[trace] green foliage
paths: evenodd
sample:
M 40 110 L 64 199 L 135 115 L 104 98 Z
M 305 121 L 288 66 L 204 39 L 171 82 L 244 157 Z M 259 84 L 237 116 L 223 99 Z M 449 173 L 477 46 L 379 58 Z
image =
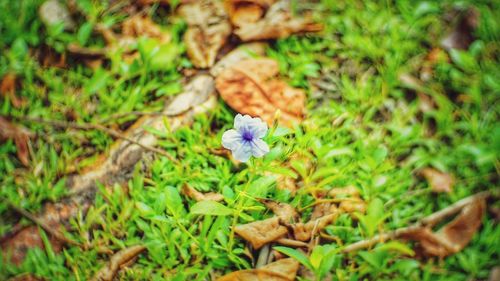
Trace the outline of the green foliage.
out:
M 325 30 L 316 35 L 294 36 L 273 42 L 267 50 L 268 55 L 279 62 L 281 72 L 290 84 L 307 90 L 309 100 L 307 119 L 301 126 L 289 129 L 278 127 L 265 137 L 272 150 L 265 157 L 252 163 L 236 165 L 228 159 L 212 152 L 220 147 L 221 134 L 230 127 L 235 113 L 221 102 L 211 113 L 197 116 L 191 126 L 184 126 L 174 132 L 160 132 L 150 128 L 146 129 L 159 138 L 158 145 L 181 160 L 176 164 L 159 155 L 141 162 L 126 189 L 121 186 L 99 186 L 94 204 L 85 214 L 81 212 L 71 220 L 68 236 L 87 246 L 83 248 L 71 246 L 58 253 L 51 248 L 46 234 L 41 231 L 45 249 L 31 249 L 22 265 L 15 267 L 0 260 L 0 280 L 28 272 L 50 280 L 87 280 L 110 259 L 101 250 L 118 250 L 141 242 L 149 250 L 118 276 L 124 280 L 210 280 L 213 275 L 254 266 L 244 242 L 230 230 L 235 225 L 268 218 L 272 214 L 255 198 L 270 198 L 302 209 L 315 202 L 313 194 L 337 187 L 354 185 L 368 204 L 367 212 L 353 217 L 343 213 L 323 231 L 347 245 L 408 224 L 474 192 L 496 189 L 500 137 L 498 97 L 500 92 L 499 34 L 498 3 L 485 1 L 461 2 L 463 6 L 475 6 L 481 14 L 476 40 L 468 49 L 445 52 L 436 60 L 430 77 L 420 79 L 426 56 L 450 30 L 442 15 L 458 4 L 445 1 L 339 1 L 323 0 L 313 4 L 296 0 L 295 7 L 299 14 L 306 5 L 314 5 L 313 17 L 324 24 Z M 67 68 L 45 67 L 33 53 L 44 48 L 63 53 L 70 42 L 93 48 L 104 47 L 104 41 L 91 30 L 98 22 L 110 26 L 123 20 L 125 15 L 120 12 L 108 12 L 109 1 L 75 1 L 86 17 L 77 19 L 77 28 L 71 32 L 58 25 L 46 28 L 38 18 L 37 9 L 42 0 L 0 1 L 0 77 L 10 72 L 17 76 L 16 95 L 26 101 L 25 106 L 15 107 L 8 96 L 0 96 L 0 113 L 27 127 L 37 135 L 30 142 L 30 166 L 25 169 L 16 157 L 16 147 L 11 139 L 0 144 L 0 197 L 34 213 L 46 202 L 55 202 L 66 195 L 66 176 L 96 164 L 98 154 L 107 152 L 114 139 L 99 131 L 64 130 L 17 119 L 23 116 L 101 124 L 125 130 L 138 116 L 125 114 L 131 111 L 158 112 L 167 98 L 182 92 L 180 69 L 191 67 L 181 40 L 185 26 L 160 7 L 154 6 L 160 16 L 153 17 L 172 37 L 172 42 L 159 46 L 157 40 L 141 38 L 134 48 L 140 56 L 126 63 L 121 50 L 115 51 L 101 67 L 91 69 L 69 58 Z M 277 246 L 273 248 L 296 259 L 318 279 L 347 280 L 460 280 L 487 279 L 490 270 L 500 259 L 500 228 L 488 213 L 481 229 L 464 250 L 442 260 L 416 258 L 410 244 L 392 241 L 352 254 L 341 254 L 342 245 L 329 242 L 315 247 L 307 254 L 295 249 Z M 431 194 L 427 183 L 414 175 L 416 170 L 428 166 L 451 173 L 457 180 L 451 194 Z M 225 199 L 218 203 L 212 201 L 196 202 L 179 193 L 185 182 L 200 192 L 219 192 Z M 7 205 L 0 203 L 0 236 L 11 231 L 15 222 Z M 283 176 L 296 180 L 300 188 L 296 194 L 281 188 Z M 426 94 L 435 104 L 424 111 L 418 94 Z M 409 85 L 400 78 L 403 73 L 418 78 L 421 84 Z M 306 222 L 311 212 L 306 207 L 302 219 Z

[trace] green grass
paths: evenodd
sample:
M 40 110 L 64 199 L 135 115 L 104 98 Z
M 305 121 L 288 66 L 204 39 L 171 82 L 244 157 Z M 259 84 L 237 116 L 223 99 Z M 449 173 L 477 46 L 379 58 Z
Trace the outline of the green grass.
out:
M 209 114 L 197 116 L 193 124 L 160 138 L 160 146 L 182 160 L 176 164 L 161 156 L 146 162 L 147 170 L 137 168 L 127 190 L 120 186 L 101 186 L 92 209 L 71 221 L 70 235 L 77 241 L 90 244 L 90 248 L 68 247 L 56 255 L 50 248 L 31 250 L 24 263 L 17 268 L 0 261 L 0 280 L 27 272 L 52 280 L 88 280 L 109 258 L 97 252 L 99 247 L 117 250 L 141 242 L 149 250 L 118 276 L 124 280 L 210 280 L 213 272 L 222 273 L 252 267 L 243 241 L 230 233 L 231 225 L 270 217 L 272 213 L 253 198 L 266 196 L 301 208 L 315 201 L 310 192 L 348 185 L 358 186 L 364 200 L 383 210 L 380 225 L 358 223 L 345 213 L 325 230 L 349 244 L 371 236 L 378 231 L 401 227 L 478 191 L 496 189 L 498 180 L 500 141 L 499 111 L 500 85 L 500 22 L 494 16 L 500 9 L 497 1 L 456 2 L 372 1 L 323 1 L 314 4 L 314 17 L 325 25 L 325 30 L 316 35 L 293 37 L 272 42 L 266 54 L 279 61 L 281 73 L 291 85 L 305 89 L 309 96 L 307 120 L 295 129 L 280 128 L 266 138 L 272 151 L 262 159 L 237 166 L 227 158 L 215 155 L 210 151 L 221 147 L 221 134 L 231 127 L 235 113 L 221 101 Z M 62 52 L 69 42 L 82 42 L 87 46 L 103 45 L 102 39 L 93 34 L 86 41 L 84 31 L 47 30 L 37 17 L 36 10 L 41 1 L 0 1 L 0 27 L 0 76 L 14 72 L 23 85 L 16 93 L 27 100 L 26 106 L 16 109 L 6 97 L 0 97 L 0 115 L 14 117 L 26 116 L 95 123 L 126 128 L 137 116 L 108 120 L 113 114 L 134 111 L 157 111 L 163 106 L 164 98 L 180 92 L 180 69 L 190 67 L 180 38 L 185 26 L 161 8 L 154 11 L 155 19 L 174 38 L 169 52 L 175 53 L 161 69 L 153 67 L 147 40 L 138 43 L 140 58 L 130 66 L 122 61 L 119 53 L 99 69 L 93 70 L 76 61 L 68 61 L 68 69 L 44 68 L 33 55 L 33 50 L 46 46 Z M 97 154 L 108 150 L 114 139 L 98 131 L 63 130 L 44 125 L 23 123 L 38 135 L 32 143 L 31 167 L 23 168 L 15 156 L 15 146 L 11 140 L 0 145 L 0 196 L 34 213 L 47 201 L 56 201 L 65 195 L 64 176 L 92 164 Z M 385 243 L 371 250 L 339 255 L 339 245 L 332 243 L 317 249 L 314 258 L 335 254 L 327 268 L 334 280 L 464 280 L 487 279 L 490 269 L 500 263 L 500 228 L 488 212 L 479 231 L 464 250 L 443 260 L 410 258 L 404 245 Z M 451 51 L 450 59 L 437 60 L 432 77 L 417 88 L 400 81 L 402 73 L 418 77 L 427 54 L 449 30 L 443 16 L 455 6 L 467 7 L 473 5 L 482 13 L 476 39 L 467 51 Z M 224 204 L 238 215 L 204 216 L 189 213 L 195 202 L 180 194 L 184 181 L 201 192 L 213 191 L 224 194 Z M 433 194 L 425 181 L 415 175 L 417 170 L 429 166 L 453 174 L 457 180 L 452 194 Z M 92 6 L 90 1 L 80 1 L 91 23 L 121 21 L 124 15 L 106 12 L 106 0 Z M 278 188 L 278 174 L 297 179 L 300 188 L 295 196 Z M 0 204 L 0 235 L 12 229 L 8 205 Z M 428 111 L 421 112 L 416 91 L 429 95 L 437 106 Z M 79 18 L 80 30 L 85 21 Z M 243 190 L 249 196 L 239 196 Z

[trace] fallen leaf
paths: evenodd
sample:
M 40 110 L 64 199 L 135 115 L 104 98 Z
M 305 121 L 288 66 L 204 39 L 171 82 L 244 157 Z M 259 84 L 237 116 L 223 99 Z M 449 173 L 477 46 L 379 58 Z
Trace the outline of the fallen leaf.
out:
M 184 36 L 184 41 L 186 45 L 188 56 L 193 64 L 199 68 L 206 68 L 210 67 L 214 64 L 218 51 L 225 43 L 231 32 L 231 27 L 227 18 L 227 15 L 221 2 L 214 0 L 203 0 L 181 5 L 178 12 L 187 20 L 188 28 Z
M 420 171 L 420 173 L 428 182 L 431 187 L 432 191 L 439 193 L 444 192 L 449 193 L 452 191 L 454 183 L 454 178 L 450 174 L 444 173 L 435 169 L 431 168 L 425 168 Z
M 347 187 L 337 188 L 332 188 L 328 193 L 329 196 L 334 198 L 340 195 L 340 196 L 359 197 L 360 193 L 358 189 L 354 186 L 345 186 Z
M 474 40 L 475 39 L 474 34 L 475 29 L 479 26 L 479 17 L 480 15 L 478 10 L 474 8 L 470 8 L 466 10 L 459 12 L 456 17 L 456 21 L 454 26 L 452 30 L 441 42 L 442 47 L 449 51 L 453 49 L 467 49 Z
M 221 96 L 227 104 L 240 113 L 260 117 L 271 125 L 277 110 L 281 110 L 280 120 L 283 125 L 289 126 L 298 123 L 302 120 L 305 109 L 305 94 L 303 90 L 290 87 L 285 82 L 274 77 L 279 71 L 277 62 L 268 58 L 260 58 L 258 59 L 250 59 L 244 60 L 225 70 L 216 78 L 216 87 Z
M 4 118 L 0 116 L 0 141 L 4 141 L 8 139 L 12 139 L 16 146 L 17 154 L 18 158 L 24 166 L 29 166 L 29 154 L 28 143 L 31 133 L 25 128 L 18 125 L 13 124 Z
M 299 268 L 299 262 L 291 258 L 285 258 L 266 265 L 257 269 L 242 270 L 230 273 L 216 280 L 219 281 L 290 281 L 295 280 L 296 275 Z
M 335 204 L 327 203 L 322 203 L 315 205 L 315 206 L 311 215 L 310 220 L 315 220 L 324 216 L 330 214 L 337 212 L 337 208 Z
M 39 9 L 39 15 L 42 22 L 48 26 L 50 26 L 61 23 L 63 24 L 65 29 L 70 30 L 75 29 L 75 23 L 71 17 L 71 16 L 66 5 L 64 5 L 61 1 L 55 0 L 48 0 L 41 5 Z
M 195 200 L 196 201 L 208 201 L 206 200 L 214 201 L 219 202 L 217 201 L 222 201 L 224 198 L 222 194 L 211 192 L 206 193 L 202 193 L 198 191 L 189 185 L 188 184 L 184 184 L 182 188 L 182 193 L 187 196 Z
M 235 232 L 244 239 L 251 243 L 254 249 L 258 249 L 266 244 L 282 237 L 288 233 L 286 226 L 280 225 L 279 217 L 273 217 L 268 219 L 267 219 L 246 224 L 242 225 L 237 225 L 235 228 Z
M 210 74 L 215 77 L 219 76 L 224 70 L 235 65 L 240 62 L 244 60 L 249 59 L 255 56 L 263 56 L 265 53 L 266 44 L 262 43 L 258 43 L 254 42 L 255 43 L 249 43 L 241 45 L 237 48 L 233 50 L 226 55 L 217 62 L 210 70 Z
M 10 262 L 16 265 L 21 265 L 25 257 L 28 248 L 36 248 L 45 249 L 45 246 L 39 232 L 39 226 L 31 225 L 15 233 L 16 239 L 6 241 L 1 243 L 2 258 L 8 257 Z M 49 242 L 54 252 L 58 253 L 62 250 L 63 246 L 63 242 L 49 235 Z
M 225 3 L 226 10 L 227 10 L 232 24 L 238 27 L 247 24 L 256 22 L 262 18 L 269 7 L 277 1 L 275 0 L 226 0 Z
M 362 198 L 355 197 L 353 198 L 349 198 L 345 200 L 342 201 L 339 206 L 339 209 L 344 212 L 349 213 L 354 213 L 358 212 L 361 213 L 365 213 L 366 211 L 366 202 L 361 199 Z
M 112 256 L 108 264 L 99 270 L 94 276 L 91 280 L 100 281 L 104 281 L 113 280 L 113 279 L 120 268 L 123 265 L 134 259 L 134 258 L 146 249 L 146 247 L 141 245 L 136 245 L 121 250 Z
M 279 238 L 281 239 L 277 239 L 275 242 L 279 244 L 291 247 L 307 247 L 308 245 L 308 244 L 301 241 L 293 240 L 294 239 L 283 238 Z
M 415 229 L 401 235 L 404 238 L 414 240 L 418 242 L 422 248 L 424 254 L 431 256 L 435 256 L 444 257 L 458 252 L 464 248 L 471 240 L 481 225 L 482 218 L 486 208 L 486 203 L 484 199 L 478 199 L 469 204 L 464 207 L 454 220 L 448 223 L 435 233 L 431 228 L 433 226 L 426 226 Z
M 8 97 L 12 103 L 14 107 L 18 108 L 25 104 L 27 102 L 16 95 L 16 75 L 12 73 L 6 73 L 8 74 L 4 75 L 0 84 L 0 92 L 4 97 Z
M 209 95 L 213 93 L 214 85 L 215 85 L 214 80 L 212 77 L 206 74 L 201 74 L 194 77 L 189 84 L 184 87 L 184 91 L 180 94 L 175 97 L 170 104 L 164 111 L 165 114 L 173 116 L 180 114 L 206 101 Z
M 312 220 L 306 223 L 299 223 L 292 225 L 293 233 L 296 240 L 301 241 L 307 241 L 311 239 L 314 235 L 318 233 L 322 230 L 337 218 L 338 214 L 336 211 L 335 213 L 329 214 L 314 220 Z
M 162 31 L 159 25 L 153 22 L 153 20 L 149 17 L 141 15 L 136 15 L 126 19 L 122 24 L 122 35 L 127 37 L 138 38 L 142 36 L 151 38 L 155 38 L 159 40 L 160 44 L 164 44 L 170 42 L 171 38 L 170 33 Z
M 289 1 L 279 1 L 270 6 L 264 14 L 257 6 L 255 2 L 266 2 L 270 3 L 274 1 L 246 1 L 252 5 L 241 5 L 241 1 L 228 1 L 230 6 L 231 18 L 236 28 L 234 32 L 242 41 L 247 41 L 262 40 L 284 38 L 296 33 L 309 32 L 314 32 L 322 30 L 322 25 L 314 23 L 307 16 L 299 18 L 292 16 L 290 12 Z
M 265 206 L 272 210 L 275 215 L 279 218 L 281 223 L 284 224 L 288 224 L 295 221 L 299 218 L 299 215 L 295 209 L 295 208 L 288 204 L 268 199 L 259 199 L 259 202 L 263 203 Z

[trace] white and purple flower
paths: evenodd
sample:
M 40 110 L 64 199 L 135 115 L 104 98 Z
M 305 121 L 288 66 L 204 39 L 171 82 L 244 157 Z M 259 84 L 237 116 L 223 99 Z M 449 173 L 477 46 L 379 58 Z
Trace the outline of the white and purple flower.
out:
M 248 161 L 251 156 L 259 158 L 263 156 L 269 152 L 269 146 L 261 139 L 266 135 L 268 128 L 267 124 L 259 118 L 252 118 L 251 116 L 238 114 L 234 120 L 234 128 L 225 132 L 222 137 L 222 145 L 226 148 L 232 151 L 234 158 L 242 162 Z

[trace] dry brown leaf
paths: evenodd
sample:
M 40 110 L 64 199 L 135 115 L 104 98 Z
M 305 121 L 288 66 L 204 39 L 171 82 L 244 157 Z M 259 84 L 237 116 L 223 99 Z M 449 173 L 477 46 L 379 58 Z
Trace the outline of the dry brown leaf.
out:
M 5 97 L 9 97 L 10 101 L 11 101 L 13 106 L 17 108 L 18 108 L 25 104 L 27 102 L 26 101 L 16 95 L 16 78 L 15 74 L 11 73 L 7 73 L 2 79 L 0 86 L 0 94 Z
M 259 199 L 259 202 L 263 203 L 263 204 L 267 207 L 279 218 L 281 223 L 283 224 L 287 224 L 291 223 L 295 221 L 299 218 L 299 215 L 295 209 L 295 208 L 290 205 L 285 203 L 279 202 L 269 199 Z
M 215 201 L 222 201 L 224 198 L 222 194 L 211 192 L 206 193 L 202 193 L 198 191 L 189 185 L 188 184 L 184 184 L 182 188 L 182 193 L 187 196 L 195 200 L 196 201 L 208 201 L 206 200 Z
M 210 74 L 215 77 L 219 76 L 224 70 L 235 65 L 241 61 L 252 58 L 252 56 L 263 56 L 265 53 L 266 44 L 254 42 L 255 43 L 249 43 L 241 45 L 237 48 L 230 52 L 217 62 L 210 70 Z
M 308 244 L 301 241 L 294 240 L 292 239 L 284 238 L 280 238 L 275 241 L 276 243 L 290 247 L 307 247 L 308 245 Z
M 108 264 L 99 270 L 94 276 L 91 280 L 98 281 L 108 281 L 112 280 L 122 265 L 126 264 L 146 249 L 146 247 L 141 245 L 136 245 L 121 250 L 112 256 Z
M 212 66 L 215 62 L 216 57 L 219 50 L 225 43 L 231 32 L 231 27 L 227 18 L 227 15 L 221 2 L 214 0 L 202 0 L 182 5 L 179 9 L 180 14 L 185 18 L 188 24 L 188 29 L 183 37 L 187 48 L 187 53 L 192 63 L 199 68 L 207 68 Z
M 149 17 L 140 15 L 136 15 L 128 18 L 122 23 L 122 35 L 128 37 L 137 38 L 142 36 L 152 38 L 157 38 L 161 44 L 170 42 L 171 38 L 170 33 L 162 31 L 159 25 L 158 25 Z
M 435 232 L 429 226 L 417 228 L 402 235 L 402 237 L 419 242 L 424 254 L 431 256 L 435 256 L 444 257 L 458 252 L 464 248 L 470 241 L 481 225 L 482 218 L 486 208 L 486 203 L 484 199 L 478 199 L 467 205 L 460 212 L 455 219 L 445 225 L 439 231 Z
M 425 168 L 420 171 L 420 173 L 428 182 L 431 187 L 432 191 L 439 193 L 444 192 L 448 193 L 452 191 L 454 183 L 454 179 L 452 175 L 442 172 L 432 168 Z
M 232 24 L 238 27 L 247 24 L 256 22 L 262 18 L 269 7 L 277 1 L 275 0 L 226 0 L 225 3 L 226 10 L 227 10 Z
M 250 242 L 255 249 L 259 249 L 261 247 L 266 244 L 282 237 L 288 233 L 287 227 L 280 225 L 280 221 L 278 217 L 271 218 L 242 225 L 235 226 L 235 232 L 244 239 Z
M 352 197 L 354 198 L 349 198 L 345 200 L 344 200 L 340 203 L 339 208 L 340 210 L 349 213 L 354 213 L 358 212 L 361 213 L 365 213 L 366 211 L 366 202 L 362 200 L 363 199 L 356 197 Z
M 306 223 L 298 223 L 291 226 L 292 227 L 295 239 L 301 241 L 306 241 L 310 240 L 312 236 L 318 233 L 332 222 L 337 218 L 338 214 L 339 213 L 335 212 L 324 216 L 314 220 L 312 220 Z
M 244 60 L 229 68 L 222 72 L 216 79 L 216 87 L 221 96 L 227 104 L 240 113 L 260 117 L 271 125 L 277 109 L 281 111 L 280 120 L 283 125 L 289 126 L 298 123 L 302 120 L 305 109 L 305 94 L 303 90 L 290 87 L 283 81 L 273 77 L 279 73 L 277 61 L 267 58 Z
M 456 18 L 456 22 L 454 27 L 450 34 L 449 34 L 441 41 L 441 45 L 447 50 L 456 49 L 467 49 L 474 40 L 474 30 L 478 27 L 479 23 L 479 17 L 480 15 L 478 10 L 474 8 L 470 8 L 465 11 L 459 12 Z
M 246 41 L 261 40 L 283 38 L 295 33 L 310 32 L 321 31 L 322 25 L 313 23 L 307 16 L 299 18 L 292 16 L 289 10 L 289 1 L 280 1 L 275 3 L 264 12 L 255 7 L 255 4 L 243 6 L 243 10 L 238 10 L 238 1 L 228 1 L 234 3 L 229 9 L 232 15 L 233 24 L 237 26 L 234 32 L 241 40 Z M 247 1 L 251 3 L 256 1 Z M 273 1 L 264 1 L 268 3 Z
M 0 141 L 4 141 L 8 139 L 12 139 L 16 145 L 17 155 L 19 159 L 23 165 L 28 166 L 29 164 L 29 153 L 28 144 L 29 138 L 31 133 L 25 128 L 18 125 L 13 124 L 4 118 L 0 116 Z
M 218 281 L 290 281 L 295 280 L 296 274 L 299 268 L 299 263 L 295 260 L 291 258 L 285 258 L 269 264 L 257 269 L 243 270 L 238 271 L 230 273 L 216 280 Z
M 315 205 L 315 206 L 311 215 L 310 220 L 315 220 L 324 216 L 330 214 L 337 212 L 337 207 L 335 204 L 327 203 L 322 203 Z
M 331 197 L 338 197 L 336 196 L 341 195 L 353 197 L 359 197 L 360 193 L 358 189 L 354 186 L 350 185 L 352 186 L 348 186 L 340 188 L 333 188 L 329 191 L 328 195 Z

